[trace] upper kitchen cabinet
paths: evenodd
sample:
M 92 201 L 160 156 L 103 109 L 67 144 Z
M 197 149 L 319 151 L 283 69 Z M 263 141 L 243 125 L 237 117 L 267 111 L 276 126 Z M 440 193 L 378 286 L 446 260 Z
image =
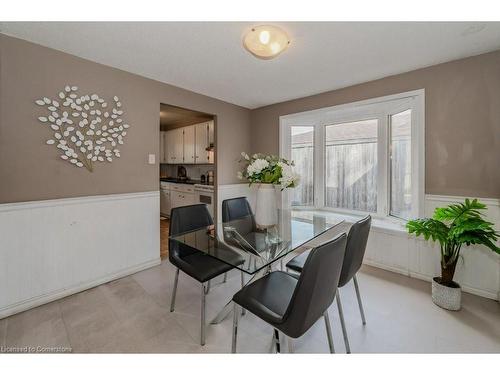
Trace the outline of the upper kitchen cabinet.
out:
M 214 153 L 213 149 L 214 139 L 214 124 L 212 120 L 204 123 L 179 128 L 165 132 L 165 137 L 164 144 L 166 163 L 173 164 L 214 164 L 214 159 L 213 157 Z
M 184 149 L 184 163 L 193 164 L 195 163 L 195 156 L 196 144 L 195 146 L 196 138 L 196 124 L 191 126 L 183 127 L 184 135 L 184 141 L 183 145 Z
M 174 129 L 166 132 L 166 136 L 167 138 L 166 142 L 167 148 L 167 162 L 171 164 L 178 164 L 184 162 L 184 154 L 183 145 L 184 141 L 183 132 L 183 128 L 177 128 L 179 129 Z
M 196 139 L 195 142 L 195 163 L 199 164 L 200 163 L 205 163 L 205 164 L 209 162 L 209 158 L 207 149 L 209 145 L 209 134 L 208 123 L 201 123 L 196 125 L 195 126 Z
M 214 121 L 209 121 L 208 124 L 208 163 L 213 164 L 214 162 L 214 154 L 215 150 L 214 147 L 215 143 L 214 126 Z
M 159 162 L 162 164 L 169 163 L 168 158 L 168 149 L 167 144 L 168 140 L 167 133 L 166 131 L 160 131 L 160 149 Z

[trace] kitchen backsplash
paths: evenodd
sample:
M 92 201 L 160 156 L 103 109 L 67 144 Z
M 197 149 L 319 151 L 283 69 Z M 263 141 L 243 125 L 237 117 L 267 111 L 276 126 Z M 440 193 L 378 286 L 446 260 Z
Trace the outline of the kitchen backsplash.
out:
M 187 175 L 189 178 L 198 180 L 202 174 L 206 175 L 208 171 L 214 171 L 214 165 L 183 165 L 186 169 Z M 177 177 L 177 165 L 160 164 L 160 177 Z

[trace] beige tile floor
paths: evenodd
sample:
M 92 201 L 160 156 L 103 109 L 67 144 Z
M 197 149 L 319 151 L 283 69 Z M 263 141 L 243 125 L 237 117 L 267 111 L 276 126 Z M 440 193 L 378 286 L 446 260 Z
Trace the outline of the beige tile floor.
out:
M 199 344 L 200 285 L 181 272 L 175 313 L 168 311 L 175 269 L 165 260 L 161 265 L 16 315 L 0 320 L 0 346 L 57 346 L 70 347 L 76 352 L 230 353 L 232 317 L 219 324 L 207 326 L 207 343 L 203 348 Z M 341 289 L 352 353 L 383 352 L 439 352 L 500 352 L 500 303 L 464 293 L 462 311 L 450 312 L 439 308 L 431 302 L 429 283 L 370 267 L 364 267 L 358 276 L 368 323 L 362 327 L 352 284 Z M 238 344 L 238 352 L 264 353 L 269 352 L 272 328 L 254 316 L 248 314 L 241 319 Z M 212 318 L 238 288 L 240 280 L 238 272 L 233 271 L 224 285 L 218 279 L 207 298 L 208 317 Z M 323 323 L 320 319 L 302 338 L 294 340 L 295 352 L 329 352 Z M 345 352 L 335 303 L 330 309 L 336 352 Z

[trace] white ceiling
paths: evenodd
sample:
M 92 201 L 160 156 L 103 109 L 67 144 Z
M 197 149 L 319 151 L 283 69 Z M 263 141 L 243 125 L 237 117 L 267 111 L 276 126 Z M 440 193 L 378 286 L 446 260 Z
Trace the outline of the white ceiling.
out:
M 242 35 L 253 23 L 220 23 L 198 22 L 186 23 L 170 22 L 148 23 L 107 22 L 103 23 L 31 23 L 25 22 L 13 23 L 1 22 L 0 32 L 73 54 L 84 58 L 131 72 L 249 108 L 254 108 L 352 85 L 439 63 L 500 49 L 500 22 L 490 23 L 402 23 L 386 22 L 274 23 L 284 28 L 292 38 L 290 48 L 274 60 L 258 60 L 242 48 Z

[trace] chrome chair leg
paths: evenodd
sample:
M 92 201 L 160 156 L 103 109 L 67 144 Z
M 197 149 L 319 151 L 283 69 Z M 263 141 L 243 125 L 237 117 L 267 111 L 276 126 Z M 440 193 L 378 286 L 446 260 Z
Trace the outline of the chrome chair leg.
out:
M 275 347 L 276 339 L 275 341 L 274 331 L 271 337 L 271 343 L 269 352 L 271 353 L 275 353 Z
M 274 329 L 275 344 L 276 348 L 276 352 L 279 353 L 281 352 L 280 338 L 279 331 L 276 329 Z
M 226 283 L 227 281 L 227 271 L 224 275 L 223 283 Z
M 170 311 L 173 312 L 175 307 L 175 303 L 177 287 L 178 283 L 179 272 L 179 268 L 176 269 L 176 270 L 174 282 L 173 291 L 171 298 L 171 304 Z
M 366 325 L 366 321 L 364 311 L 360 294 L 359 287 L 356 275 L 354 275 L 353 279 L 354 281 L 355 289 L 357 297 L 359 307 L 362 321 L 363 325 Z
M 235 302 L 233 310 L 233 320 L 232 339 L 232 353 L 236 353 L 237 341 L 238 320 L 239 318 L 239 307 Z
M 347 354 L 351 353 L 347 333 L 344 317 L 343 312 L 340 296 L 339 290 L 337 290 L 336 298 L 338 307 L 341 325 L 346 351 Z
M 288 352 L 290 353 L 294 353 L 294 345 L 292 336 L 287 338 L 288 342 Z
M 206 294 L 208 293 L 208 289 L 205 285 L 205 283 L 201 283 L 201 299 L 202 297 L 201 304 L 201 322 L 200 339 L 200 343 L 202 346 L 205 345 L 205 340 L 206 318 Z
M 331 354 L 335 353 L 334 345 L 331 327 L 329 318 L 328 313 L 328 311 L 325 311 L 324 316 L 325 323 L 327 335 L 330 351 Z

